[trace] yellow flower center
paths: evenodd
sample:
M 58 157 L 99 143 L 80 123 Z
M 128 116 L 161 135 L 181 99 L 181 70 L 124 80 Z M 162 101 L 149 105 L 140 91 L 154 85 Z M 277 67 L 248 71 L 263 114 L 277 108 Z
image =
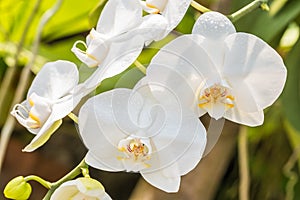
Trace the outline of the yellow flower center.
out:
M 219 84 L 214 84 L 214 85 L 205 89 L 204 90 L 202 93 L 199 98 L 199 102 L 198 106 L 201 108 L 204 108 L 213 104 L 219 103 L 223 103 L 227 108 L 233 108 L 234 106 L 234 98 L 230 93 L 228 88 L 223 86 Z
M 151 147 L 148 139 L 142 139 L 129 137 L 125 139 L 124 139 L 119 142 L 118 149 L 122 152 L 124 152 L 125 156 L 119 157 L 118 156 L 118 160 L 122 160 L 124 161 L 131 160 L 135 162 L 136 163 L 140 163 L 142 167 L 143 168 L 147 168 L 151 166 L 145 162 L 151 158 L 150 153 L 151 155 Z
M 128 144 L 124 147 L 124 146 L 120 148 L 121 151 L 126 153 L 127 154 L 135 160 L 141 159 L 147 157 L 149 152 L 149 148 L 143 143 L 142 143 L 140 139 L 131 139 Z

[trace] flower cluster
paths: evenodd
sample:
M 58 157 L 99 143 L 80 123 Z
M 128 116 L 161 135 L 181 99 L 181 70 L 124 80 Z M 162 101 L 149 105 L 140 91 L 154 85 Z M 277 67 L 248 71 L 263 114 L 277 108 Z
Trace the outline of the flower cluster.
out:
M 201 161 L 206 145 L 206 131 L 199 118 L 206 113 L 216 120 L 223 118 L 249 126 L 257 126 L 263 123 L 263 109 L 273 104 L 283 90 L 286 78 L 286 69 L 280 56 L 265 42 L 253 35 L 245 33 L 237 33 L 234 26 L 226 16 L 216 12 L 208 12 L 198 17 L 191 34 L 180 36 L 162 48 L 153 58 L 147 69 L 146 76 L 139 81 L 133 89 L 118 88 L 92 97 L 80 109 L 78 120 L 79 132 L 83 141 L 88 150 L 85 161 L 88 165 L 102 170 L 113 171 L 139 172 L 146 181 L 156 187 L 167 192 L 175 192 L 179 190 L 181 176 L 191 171 Z M 78 41 L 71 47 L 74 54 L 89 67 L 97 69 L 82 83 L 78 83 L 79 76 L 77 68 L 74 64 L 67 61 L 59 61 L 47 63 L 36 76 L 28 92 L 27 99 L 14 107 L 12 113 L 20 123 L 36 136 L 23 151 L 32 151 L 43 145 L 60 125 L 63 117 L 67 116 L 75 108 L 82 98 L 95 89 L 105 79 L 116 75 L 124 71 L 137 59 L 144 47 L 155 41 L 161 40 L 173 30 L 182 19 L 192 0 L 109 0 L 103 9 L 96 28 L 91 30 L 85 41 Z M 51 199 L 69 198 L 74 195 L 78 198 L 96 199 L 100 198 L 109 199 L 100 183 L 95 184 L 93 179 L 82 178 L 64 183 L 56 190 Z

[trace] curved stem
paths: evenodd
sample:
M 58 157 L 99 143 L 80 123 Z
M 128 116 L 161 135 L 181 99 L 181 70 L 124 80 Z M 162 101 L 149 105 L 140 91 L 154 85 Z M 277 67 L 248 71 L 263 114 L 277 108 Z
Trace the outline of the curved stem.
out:
M 134 62 L 134 63 L 139 70 L 144 74 L 146 74 L 146 67 L 137 60 Z
M 83 159 L 80 163 L 79 165 L 78 165 L 70 172 L 62 178 L 56 182 L 51 184 L 51 188 L 50 189 L 47 193 L 43 199 L 44 200 L 49 200 L 54 191 L 62 184 L 65 182 L 73 179 L 82 173 L 82 169 L 85 169 L 89 166 L 85 163 L 85 159 Z
M 81 168 L 82 174 L 85 178 L 90 178 L 88 166 L 86 164 L 86 167 L 83 167 Z
M 249 200 L 249 189 L 250 177 L 249 172 L 248 159 L 247 136 L 247 127 L 243 126 L 240 129 L 239 137 L 238 138 L 238 142 L 239 162 L 239 172 L 240 176 L 239 195 L 239 199 L 242 200 Z
M 45 188 L 50 189 L 51 187 L 51 183 L 39 177 L 34 175 L 31 175 L 24 178 L 24 179 L 26 182 L 31 181 L 35 181 L 39 183 L 45 187 Z
M 191 6 L 202 13 L 208 12 L 211 11 L 211 10 L 203 6 L 197 2 L 193 0 L 191 3 Z
M 69 112 L 68 117 L 72 120 L 77 124 L 78 124 L 78 118 L 74 113 L 70 113 Z
M 237 21 L 238 20 L 242 17 L 255 10 L 255 9 L 260 8 L 263 10 L 268 11 L 269 9 L 268 4 L 267 6 L 268 0 L 254 0 L 254 1 L 244 7 L 232 14 L 227 17 L 233 22 Z

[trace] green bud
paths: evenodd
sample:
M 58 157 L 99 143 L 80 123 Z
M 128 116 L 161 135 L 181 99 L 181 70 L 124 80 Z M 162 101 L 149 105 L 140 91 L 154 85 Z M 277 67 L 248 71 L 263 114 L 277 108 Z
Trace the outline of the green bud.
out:
M 4 194 L 6 198 L 20 200 L 27 200 L 29 197 L 32 191 L 31 185 L 25 181 L 24 177 L 22 175 L 11 180 L 6 186 L 4 190 Z

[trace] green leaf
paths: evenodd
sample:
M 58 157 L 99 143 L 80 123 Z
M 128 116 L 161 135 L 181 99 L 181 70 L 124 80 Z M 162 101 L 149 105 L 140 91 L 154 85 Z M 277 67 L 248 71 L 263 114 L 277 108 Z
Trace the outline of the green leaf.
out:
M 65 0 L 59 10 L 53 17 L 46 26 L 43 33 L 43 38 L 47 41 L 52 41 L 60 38 L 65 37 L 83 32 L 90 30 L 95 24 L 90 24 L 89 13 L 99 4 L 99 0 L 90 0 L 86 1 L 78 0 Z
M 285 88 L 282 95 L 283 105 L 283 109 L 287 118 L 287 119 L 293 128 L 300 132 L 300 78 L 300 66 L 299 68 L 300 59 L 299 54 L 300 56 L 300 40 L 298 40 L 298 41 L 294 47 L 290 52 L 287 57 L 285 61 L 286 65 L 288 69 L 288 76 Z
M 293 149 L 298 150 L 299 153 L 300 149 L 300 132 L 293 128 L 289 122 L 287 121 L 285 121 L 285 130 L 286 128 L 288 138 L 291 145 Z M 300 171 L 300 154 L 298 154 L 298 167 Z
M 247 15 L 241 19 L 235 24 L 238 31 L 249 32 L 261 38 L 269 43 L 279 34 L 284 31 L 288 24 L 296 18 L 300 13 L 300 0 L 290 0 L 278 11 L 276 15 L 272 16 L 267 12 L 263 11 L 259 9 Z M 237 7 L 242 8 L 240 0 L 233 1 L 234 9 L 238 9 Z M 244 1 L 245 5 L 252 1 Z M 235 11 L 237 10 L 232 10 Z

